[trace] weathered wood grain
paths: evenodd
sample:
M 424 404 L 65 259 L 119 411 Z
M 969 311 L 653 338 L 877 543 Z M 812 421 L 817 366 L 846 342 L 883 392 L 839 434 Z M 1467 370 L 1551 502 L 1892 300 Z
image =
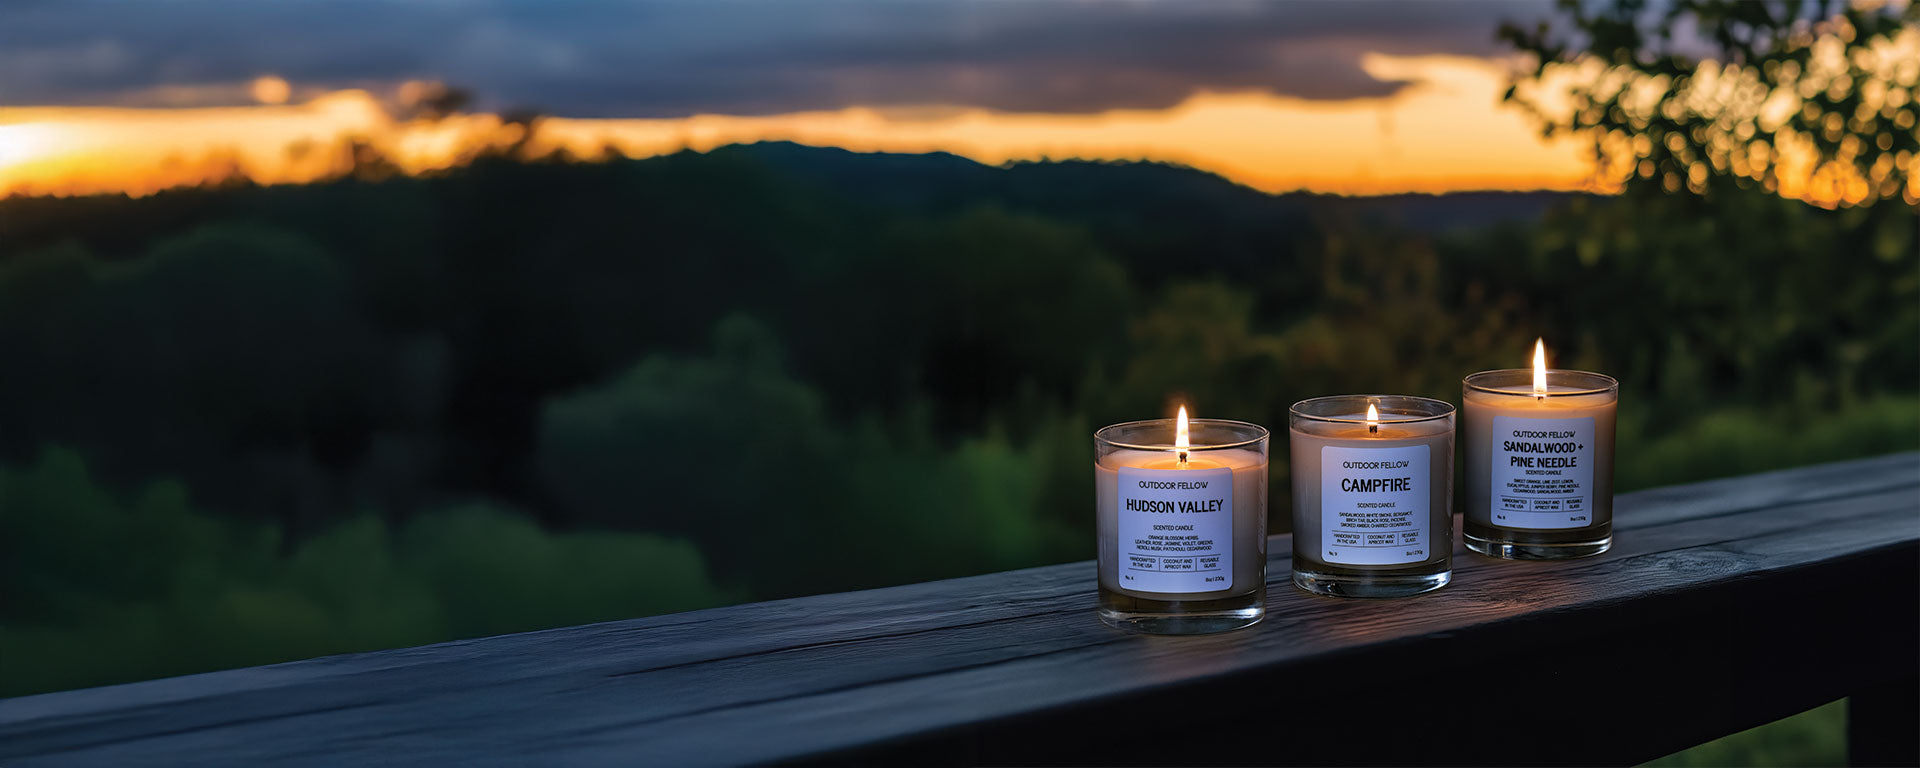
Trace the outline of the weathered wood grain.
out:
M 1268 620 L 1246 631 L 1199 638 L 1141 638 L 1110 631 L 1093 618 L 1093 565 L 1086 562 L 862 592 L 837 594 L 308 661 L 0 701 L 0 764 L 301 763 L 731 764 L 805 759 L 977 763 L 1617 763 L 1652 757 L 1920 672 L 1920 454 L 1897 455 L 1627 494 L 1616 500 L 1617 546 L 1604 556 L 1563 563 L 1498 562 L 1456 550 L 1456 583 L 1437 593 L 1401 601 L 1347 601 L 1306 596 L 1288 585 L 1289 537 L 1270 542 Z

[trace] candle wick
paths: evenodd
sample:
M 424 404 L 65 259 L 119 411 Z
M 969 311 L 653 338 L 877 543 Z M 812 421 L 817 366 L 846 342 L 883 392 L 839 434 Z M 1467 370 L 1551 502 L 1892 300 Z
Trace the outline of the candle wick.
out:
M 1368 427 L 1370 433 L 1378 434 L 1379 429 L 1379 424 L 1369 424 Z
M 1176 451 L 1178 464 L 1183 466 L 1188 464 L 1189 460 L 1189 452 L 1184 450 Z

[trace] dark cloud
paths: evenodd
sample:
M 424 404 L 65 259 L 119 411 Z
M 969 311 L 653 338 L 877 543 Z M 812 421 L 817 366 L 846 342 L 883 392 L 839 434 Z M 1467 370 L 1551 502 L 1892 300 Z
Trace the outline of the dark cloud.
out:
M 154 92 L 236 94 L 223 86 L 273 72 L 306 87 L 330 88 L 433 78 L 470 88 L 490 107 L 524 106 L 572 116 L 672 117 L 698 113 L 761 114 L 851 106 L 971 106 L 1013 111 L 1075 112 L 1169 106 L 1200 90 L 1256 89 L 1313 100 L 1388 96 L 1405 84 L 1374 80 L 1358 67 L 1363 53 L 1490 55 L 1499 52 L 1491 35 L 1499 20 L 1536 18 L 1546 12 L 1546 0 L 1502 2 L 1125 2 L 745 1 L 637 3 L 488 0 L 186 0 L 170 3 L 0 1 L 0 104 L 90 104 L 151 102 Z

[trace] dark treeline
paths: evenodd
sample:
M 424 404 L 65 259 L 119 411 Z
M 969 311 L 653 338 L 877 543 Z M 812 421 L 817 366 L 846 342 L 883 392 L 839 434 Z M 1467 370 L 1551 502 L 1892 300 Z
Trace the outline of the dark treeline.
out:
M 1089 433 L 1100 424 L 1167 414 L 1177 399 L 1199 415 L 1248 419 L 1278 429 L 1274 482 L 1285 483 L 1285 408 L 1302 397 L 1344 392 L 1403 392 L 1456 400 L 1462 374 L 1525 363 L 1534 337 L 1545 336 L 1559 365 L 1609 372 L 1623 381 L 1622 486 L 1642 485 L 1910 446 L 1920 370 L 1920 275 L 1913 210 L 1894 203 L 1834 212 L 1755 192 L 1713 198 L 1504 194 L 1362 200 L 1259 193 L 1194 170 L 1151 164 L 1041 163 L 992 168 L 948 155 L 870 155 L 770 144 L 593 164 L 486 161 L 439 177 L 181 190 L 146 198 L 14 199 L 0 202 L 0 361 L 0 503 L 0 650 L 73 660 L 5 680 L 2 693 L 1009 568 L 1090 556 Z M 87 667 L 83 657 L 136 647 L 149 656 Z M 1275 530 L 1286 530 L 1286 493 L 1274 493 Z

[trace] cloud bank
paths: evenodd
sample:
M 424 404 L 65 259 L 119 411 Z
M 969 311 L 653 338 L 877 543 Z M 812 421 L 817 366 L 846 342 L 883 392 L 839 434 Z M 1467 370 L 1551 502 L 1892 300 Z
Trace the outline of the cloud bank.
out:
M 287 78 L 298 88 L 387 87 L 408 79 L 440 80 L 473 90 L 482 109 L 527 108 L 578 117 L 676 117 L 694 114 L 762 115 L 857 106 L 888 108 L 973 107 L 1012 112 L 1077 113 L 1172 106 L 1198 91 L 1254 90 L 1315 101 L 1391 96 L 1407 83 L 1370 77 L 1358 64 L 1363 53 L 1497 55 L 1491 32 L 1502 19 L 1534 19 L 1548 12 L 1546 0 L 1459 2 L 1072 2 L 816 1 L 720 0 L 713 2 L 538 2 L 534 0 L 275 0 L 184 0 L 167 4 L 94 0 L 14 0 L 0 4 L 0 105 L 203 106 L 245 100 L 245 82 L 267 73 Z

